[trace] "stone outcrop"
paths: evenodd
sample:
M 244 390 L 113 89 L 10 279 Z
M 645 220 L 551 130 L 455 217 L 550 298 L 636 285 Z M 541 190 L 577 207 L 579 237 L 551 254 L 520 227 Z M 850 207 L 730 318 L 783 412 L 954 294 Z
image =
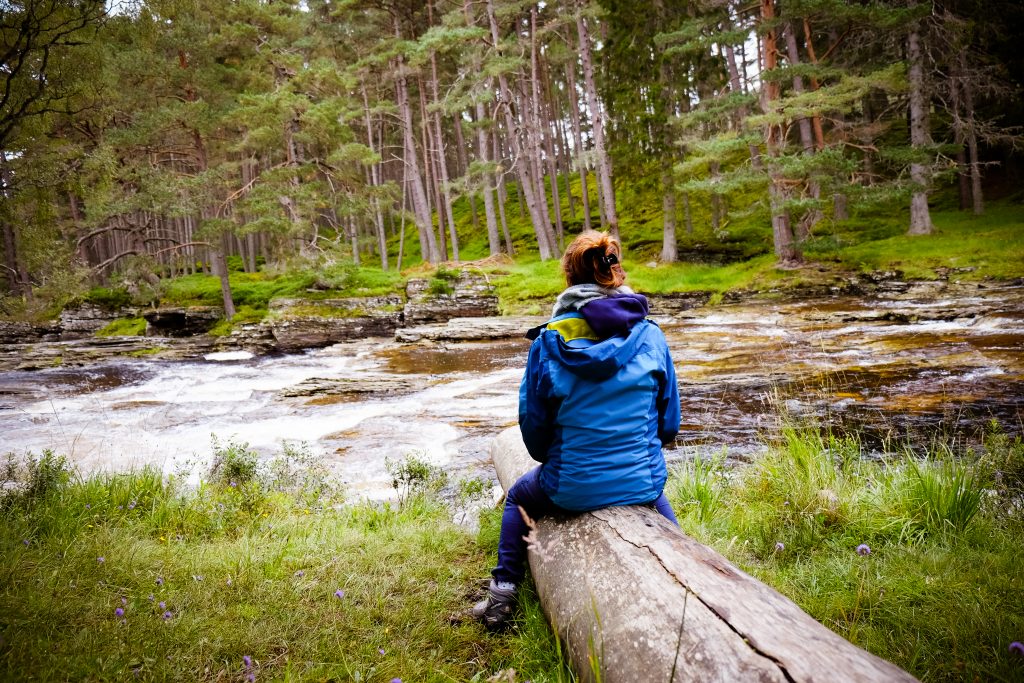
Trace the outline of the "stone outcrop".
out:
M 438 341 L 453 341 L 453 342 L 518 338 L 524 337 L 528 330 L 547 321 L 547 316 L 510 316 L 501 317 L 453 318 L 444 323 L 425 325 L 398 329 L 395 334 L 396 341 L 403 342 Z
M 28 322 L 8 321 L 0 321 L 0 344 L 5 345 L 24 343 L 30 343 L 42 341 L 55 341 L 58 337 L 61 330 L 58 323 L 33 324 Z
M 477 317 L 496 316 L 500 314 L 496 290 L 484 275 L 464 270 L 446 277 L 435 276 L 431 279 L 409 279 L 407 286 L 407 302 L 405 306 L 405 325 L 416 325 L 446 322 L 455 317 Z
M 389 336 L 403 323 L 403 300 L 396 296 L 348 298 L 315 300 L 293 299 L 275 299 L 270 302 L 270 314 L 266 323 L 269 327 L 278 348 L 285 351 L 319 347 L 352 339 Z
M 83 304 L 75 308 L 69 308 L 62 311 L 60 315 L 60 326 L 62 337 L 68 339 L 91 335 L 115 320 L 127 317 L 135 317 L 139 315 L 138 309 L 111 309 L 91 304 Z
M 208 332 L 223 316 L 223 311 L 220 307 L 204 306 L 193 307 L 164 307 L 143 311 L 142 316 L 146 321 L 146 336 L 169 337 L 188 337 Z
M 693 291 L 659 295 L 648 295 L 649 308 L 652 315 L 672 315 L 706 305 L 713 293 L 706 291 Z

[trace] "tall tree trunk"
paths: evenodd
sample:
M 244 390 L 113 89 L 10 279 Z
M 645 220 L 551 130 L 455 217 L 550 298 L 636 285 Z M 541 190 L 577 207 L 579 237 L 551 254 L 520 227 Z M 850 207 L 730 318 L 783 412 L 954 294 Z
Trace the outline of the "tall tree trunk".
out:
M 769 123 L 766 127 L 765 136 L 768 150 L 769 192 L 774 249 L 779 266 L 789 267 L 800 262 L 802 257 L 793 237 L 788 214 L 785 205 L 787 197 L 785 185 L 778 160 L 783 142 L 782 124 Z M 773 24 L 775 17 L 774 0 L 760 0 L 762 23 L 770 27 L 762 36 L 763 73 L 775 69 L 777 65 L 777 30 Z M 765 113 L 773 113 L 780 95 L 778 82 L 765 79 L 762 91 Z
M 974 215 L 982 215 L 984 211 L 984 201 L 981 180 L 981 169 L 979 160 L 976 127 L 974 97 L 974 87 L 969 77 L 962 80 L 963 87 L 964 113 L 966 121 L 965 135 L 967 143 L 969 167 L 970 171 L 972 206 Z M 965 56 L 962 51 L 959 58 L 959 71 L 962 75 L 966 73 Z
M 531 63 L 529 84 L 523 83 L 523 99 L 529 105 L 522 108 L 530 158 L 531 175 L 534 185 L 534 192 L 538 202 L 538 207 L 553 254 L 557 257 L 560 252 L 555 234 L 544 183 L 544 164 L 542 158 L 542 133 L 539 66 L 539 60 L 536 30 L 537 5 L 531 5 L 529 30 Z
M 547 69 L 545 69 L 545 87 L 543 92 L 546 96 L 538 110 L 537 124 L 541 132 L 545 154 L 545 161 L 551 192 L 558 252 L 562 251 L 564 247 L 564 228 L 561 210 L 561 201 L 558 180 L 558 172 L 553 140 L 551 122 L 553 118 L 553 108 L 550 95 L 550 82 L 547 76 Z M 535 86 L 535 93 L 539 92 Z
M 730 89 L 734 93 L 739 94 L 744 92 L 739 70 L 736 60 L 735 50 L 729 41 L 725 41 L 724 47 L 727 69 L 729 75 Z M 754 169 L 761 169 L 761 153 L 757 144 L 749 144 L 748 149 Z M 737 133 L 742 133 L 742 123 L 750 113 L 746 106 L 741 106 L 737 111 L 734 123 Z M 732 30 L 731 21 L 726 21 L 726 29 Z
M 822 212 L 816 205 L 805 213 L 797 223 L 796 237 L 798 241 L 803 242 L 810 236 L 813 226 L 822 219 Z M 811 119 L 802 116 L 798 121 L 799 132 L 804 156 L 809 156 L 815 154 L 815 144 Z M 788 24 L 785 33 L 788 61 L 792 67 L 798 67 L 800 62 L 794 24 Z M 816 180 L 807 179 L 807 191 L 816 202 L 820 200 L 821 190 L 820 185 Z M 792 80 L 793 84 L 793 91 L 799 95 L 805 92 L 803 78 L 798 75 L 794 75 Z
M 539 205 L 539 201 L 533 190 L 526 158 L 520 142 L 520 129 L 513 112 L 515 104 L 512 92 L 505 75 L 501 72 L 498 76 L 499 84 L 499 105 L 504 113 L 513 162 L 519 181 L 519 189 L 527 204 L 538 245 L 541 260 L 546 260 L 555 256 L 550 223 L 545 224 Z M 487 0 L 486 3 L 492 40 L 495 46 L 500 45 L 500 38 L 493 0 Z
M 463 131 L 462 112 L 453 117 L 453 127 L 456 139 L 457 157 L 459 164 L 458 175 L 462 176 L 466 175 L 468 168 L 468 162 L 467 147 Z M 470 207 L 472 228 L 474 233 L 479 229 L 479 222 L 476 192 L 468 192 L 467 199 Z
M 603 210 L 611 233 L 617 240 L 620 236 L 615 203 L 615 196 L 612 179 L 611 161 L 606 152 L 603 119 L 603 115 L 597 95 L 596 85 L 594 79 L 590 37 L 586 22 L 581 12 L 577 11 L 576 21 L 580 55 L 584 79 L 584 88 L 592 120 L 598 177 Z
M 404 171 L 409 185 L 414 217 L 418 232 L 422 259 L 435 264 L 441 260 L 433 230 L 433 226 L 416 150 L 412 112 L 408 90 L 407 77 L 403 58 L 400 54 L 396 59 L 395 78 L 396 102 L 402 123 Z M 397 15 L 394 20 L 396 38 L 401 36 Z
M 587 168 L 582 156 L 584 151 L 582 133 L 581 119 L 578 101 L 574 61 L 566 64 L 566 75 L 569 94 L 571 120 L 574 142 L 575 162 L 579 171 L 581 182 L 581 195 L 584 229 L 591 230 L 591 212 L 589 199 L 588 176 Z
M 446 215 L 443 206 L 443 198 L 441 194 L 437 164 L 437 155 L 430 150 L 435 148 L 429 114 L 427 110 L 425 89 L 422 80 L 417 76 L 420 110 L 420 126 L 424 156 L 424 166 L 425 180 L 428 190 L 428 195 L 432 195 L 433 205 L 436 209 L 438 229 L 438 245 L 441 260 L 447 260 Z M 428 211 L 431 198 L 428 196 Z
M 925 92 L 923 54 L 921 48 L 918 28 L 916 27 L 909 33 L 907 42 L 909 94 L 910 134 L 912 147 L 916 150 L 923 150 L 930 142 L 927 106 Z M 910 173 L 914 188 L 911 200 L 911 216 L 908 234 L 915 235 L 929 234 L 933 231 L 927 200 L 929 181 L 928 167 L 924 164 L 916 161 L 911 164 Z
M 373 209 L 378 247 L 381 262 L 381 266 L 384 271 L 388 271 L 388 262 L 383 215 L 380 199 L 376 193 L 381 183 L 381 173 L 380 164 L 376 162 L 370 165 L 370 176 L 373 194 L 371 200 L 371 205 Z M 377 152 L 373 137 L 373 128 L 367 92 L 365 84 L 361 84 L 364 107 L 364 117 L 367 136 L 367 144 L 372 153 L 376 156 Z
M 457 233 L 453 215 L 452 202 L 448 187 L 449 183 L 449 177 L 441 119 L 436 54 L 432 50 L 430 55 L 431 69 L 431 86 L 433 102 L 435 109 L 432 116 L 434 129 L 435 154 L 440 175 L 439 179 L 440 193 L 451 242 L 453 261 L 459 262 L 459 246 Z M 433 3 L 427 0 L 428 22 L 433 26 Z
M 678 257 L 678 253 L 676 241 L 676 194 L 674 183 L 671 160 L 665 158 L 662 162 L 663 210 L 663 242 L 660 260 L 664 263 L 674 263 Z
M 513 255 L 516 253 L 511 239 L 507 221 L 505 208 L 508 200 L 505 181 L 504 160 L 501 148 L 500 137 L 499 132 L 495 126 L 491 136 L 493 143 L 494 159 L 498 164 L 498 168 L 496 172 L 497 182 L 496 188 L 497 192 L 499 216 L 503 235 L 506 247 L 506 253 Z
M 488 119 L 485 105 L 478 91 L 476 95 L 475 110 L 475 120 L 477 135 L 477 155 L 480 163 L 484 165 L 485 170 L 482 175 L 482 189 L 488 240 L 489 254 L 493 256 L 501 253 L 501 245 L 494 203 L 494 174 L 486 170 L 490 163 L 491 145 L 488 128 L 485 123 Z M 467 26 L 472 27 L 476 24 L 471 7 L 470 0 L 464 0 L 463 10 Z M 480 73 L 480 59 L 474 56 L 473 63 L 473 73 Z M 489 81 L 483 84 L 482 90 L 489 91 L 491 85 Z

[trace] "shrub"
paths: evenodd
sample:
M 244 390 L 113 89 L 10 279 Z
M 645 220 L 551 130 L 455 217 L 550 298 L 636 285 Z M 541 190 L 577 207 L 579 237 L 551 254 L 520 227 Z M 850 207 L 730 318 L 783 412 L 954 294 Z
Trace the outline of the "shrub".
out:
M 212 440 L 214 457 L 209 472 L 212 481 L 220 484 L 241 486 L 258 480 L 258 454 L 246 444 L 240 444 L 233 441 L 229 441 L 222 445 L 215 435 Z
M 385 464 L 386 470 L 392 478 L 392 486 L 398 491 L 400 504 L 404 504 L 411 498 L 423 493 L 439 491 L 447 482 L 447 474 L 438 467 L 431 464 L 417 454 L 410 454 L 401 462 L 387 460 Z

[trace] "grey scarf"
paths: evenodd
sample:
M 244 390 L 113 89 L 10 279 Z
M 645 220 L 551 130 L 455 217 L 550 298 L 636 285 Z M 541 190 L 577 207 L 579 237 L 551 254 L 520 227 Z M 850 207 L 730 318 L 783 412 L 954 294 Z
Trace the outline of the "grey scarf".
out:
M 557 298 L 552 311 L 552 318 L 571 312 L 575 312 L 591 301 L 616 294 L 634 294 L 633 290 L 627 286 L 623 285 L 617 288 L 608 288 L 595 284 L 581 284 L 568 287 Z

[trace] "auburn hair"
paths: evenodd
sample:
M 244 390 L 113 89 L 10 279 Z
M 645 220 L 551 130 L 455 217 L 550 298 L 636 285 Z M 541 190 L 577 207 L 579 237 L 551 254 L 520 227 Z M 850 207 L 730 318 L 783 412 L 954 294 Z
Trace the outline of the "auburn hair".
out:
M 563 271 L 568 286 L 583 284 L 596 284 L 603 287 L 614 288 L 621 286 L 625 281 L 626 275 L 619 261 L 621 257 L 621 248 L 618 241 L 606 233 L 588 229 L 576 237 L 566 250 L 561 261 Z M 614 262 L 609 263 L 608 256 L 614 256 Z

